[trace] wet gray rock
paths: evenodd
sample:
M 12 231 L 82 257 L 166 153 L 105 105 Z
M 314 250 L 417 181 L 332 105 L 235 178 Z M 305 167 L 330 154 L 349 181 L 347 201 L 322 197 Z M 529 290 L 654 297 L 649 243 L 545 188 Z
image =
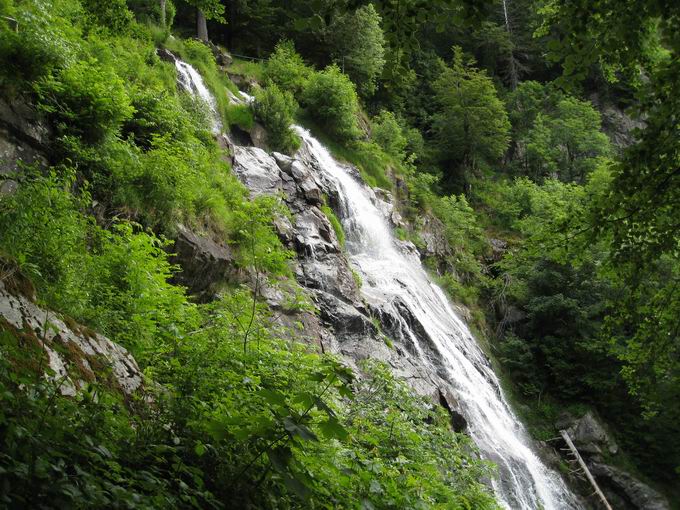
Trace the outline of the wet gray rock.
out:
M 423 244 L 421 247 L 421 254 L 423 258 L 429 258 L 433 259 L 437 262 L 436 267 L 440 274 L 446 272 L 454 270 L 454 268 L 450 266 L 449 261 L 453 254 L 446 237 L 445 226 L 439 219 L 429 214 L 425 214 L 422 219 L 422 223 L 419 230 L 419 237 Z
M 174 282 L 187 287 L 189 293 L 198 296 L 200 302 L 206 302 L 211 300 L 224 282 L 239 282 L 244 280 L 244 274 L 237 268 L 232 250 L 226 244 L 219 244 L 209 237 L 200 235 L 179 224 L 173 251 L 172 262 L 179 265 L 183 269 L 174 276 Z
M 233 158 L 234 162 L 233 171 L 241 181 L 251 191 L 251 196 L 268 195 L 276 194 L 282 190 L 283 186 L 283 182 L 280 174 L 280 170 L 275 159 L 268 154 L 262 149 L 254 147 L 233 146 Z
M 620 469 L 601 463 L 591 462 L 588 467 L 607 497 L 617 510 L 670 510 L 670 506 L 667 500 L 655 490 L 632 475 Z
M 0 99 L 0 192 L 4 194 L 11 194 L 17 189 L 18 183 L 15 177 L 20 173 L 22 165 L 37 165 L 43 167 L 48 165 L 47 155 L 52 133 L 48 126 L 31 106 L 21 101 L 10 103 Z
M 17 283 L 20 277 L 16 275 L 0 281 L 0 327 L 22 337 L 25 341 L 41 347 L 46 353 L 48 366 L 54 372 L 49 377 L 59 384 L 61 394 L 73 396 L 89 382 L 96 380 L 116 387 L 126 395 L 131 396 L 142 388 L 143 376 L 135 360 L 127 350 L 103 336 L 75 323 L 67 318 L 34 304 L 31 286 L 25 281 Z
M 231 55 L 227 52 L 223 50 L 209 40 L 206 44 L 210 49 L 213 55 L 218 66 L 228 66 L 233 63 L 233 59 Z
M 157 55 L 162 61 L 174 64 L 175 63 L 177 59 L 173 53 L 168 50 L 164 48 L 159 48 L 155 51 Z
M 440 387 L 437 392 L 438 394 L 439 404 L 447 410 L 451 418 L 451 427 L 457 432 L 466 432 L 468 425 L 464 416 L 461 414 L 459 406 L 452 390 L 447 387 Z
M 342 217 L 343 206 L 332 182 L 326 182 L 304 145 L 293 158 L 276 152 L 269 155 L 259 149 L 248 147 L 233 147 L 234 172 L 250 190 L 253 196 L 264 194 L 281 194 L 292 215 L 292 219 L 280 218 L 275 219 L 275 227 L 285 245 L 297 253 L 294 263 L 294 274 L 299 284 L 307 290 L 318 311 L 318 316 L 285 310 L 283 295 L 272 292 L 267 299 L 274 308 L 281 311 L 277 321 L 290 329 L 293 336 L 319 345 L 323 351 L 339 353 L 351 367 L 358 368 L 361 361 L 369 358 L 380 360 L 390 365 L 395 375 L 405 380 L 418 393 L 431 399 L 434 404 L 440 404 L 438 389 L 447 385 L 437 372 L 437 368 L 425 363 L 419 356 L 411 337 L 407 335 L 399 304 L 387 304 L 383 307 L 369 309 L 363 302 L 348 260 L 327 217 L 320 209 L 324 194 L 328 200 L 328 204 Z M 374 189 L 374 200 L 388 217 L 394 212 L 390 196 Z M 402 250 L 418 255 L 412 243 L 403 242 Z M 347 170 L 358 179 L 358 171 L 348 165 Z M 393 221 L 399 222 L 401 218 L 396 214 Z M 412 327 L 417 329 L 416 321 L 413 317 Z M 458 419 L 456 427 L 462 426 Z
M 618 451 L 618 447 L 613 439 L 607 432 L 599 417 L 592 411 L 589 411 L 579 418 L 575 419 L 568 415 L 562 415 L 558 420 L 557 425 L 559 429 L 567 430 L 574 444 L 580 452 L 590 454 L 599 454 L 605 451 L 615 455 Z
M 267 140 L 267 133 L 265 129 L 261 124 L 257 122 L 253 122 L 252 127 L 248 131 L 250 138 L 252 142 L 252 145 L 265 151 L 269 151 L 269 148 Z

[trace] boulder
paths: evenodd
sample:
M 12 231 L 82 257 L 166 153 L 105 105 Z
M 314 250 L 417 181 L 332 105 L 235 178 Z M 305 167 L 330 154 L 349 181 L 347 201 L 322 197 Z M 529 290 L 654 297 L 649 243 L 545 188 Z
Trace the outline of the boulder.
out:
M 213 55 L 218 66 L 228 66 L 233 63 L 233 59 L 231 55 L 227 52 L 223 50 L 212 42 L 208 41 L 206 44 L 210 49 Z
M 607 432 L 599 417 L 592 411 L 588 411 L 584 415 L 577 419 L 565 414 L 559 417 L 557 423 L 558 428 L 567 430 L 574 444 L 580 452 L 590 454 L 599 454 L 605 451 L 615 455 L 618 451 L 618 447 L 613 439 Z
M 438 402 L 449 414 L 451 418 L 451 426 L 453 430 L 460 433 L 466 431 L 468 426 L 467 421 L 460 411 L 459 407 L 451 389 L 443 386 L 438 388 L 437 394 Z
M 250 190 L 251 196 L 268 195 L 276 194 L 282 190 L 283 186 L 283 182 L 280 174 L 280 170 L 275 159 L 267 154 L 263 149 L 255 147 L 250 147 L 234 146 L 233 151 L 233 156 L 234 160 L 233 171 L 241 181 Z
M 47 366 L 53 371 L 49 377 L 59 384 L 59 389 L 63 395 L 73 396 L 89 382 L 96 381 L 119 390 L 125 395 L 130 397 L 142 389 L 143 375 L 132 355 L 125 349 L 107 338 L 80 325 L 66 317 L 39 306 L 35 304 L 33 287 L 17 273 L 0 281 L 0 327 L 21 338 L 22 344 L 36 345 L 45 351 Z
M 591 462 L 589 468 L 608 500 L 619 510 L 670 510 L 670 506 L 667 500 L 655 490 L 631 474 L 612 466 L 603 463 Z
M 245 278 L 236 266 L 233 252 L 227 245 L 218 243 L 208 237 L 197 234 L 182 225 L 178 225 L 172 262 L 179 265 L 183 270 L 174 276 L 174 282 L 187 287 L 189 293 L 198 296 L 200 302 L 210 301 L 225 282 L 240 282 Z
M 161 59 L 160 60 L 174 64 L 175 63 L 177 59 L 173 53 L 172 53 L 168 50 L 164 48 L 158 48 L 156 51 L 157 56 Z
M 253 122 L 252 126 L 248 131 L 250 138 L 252 142 L 252 145 L 265 151 L 269 151 L 269 147 L 267 141 L 267 133 L 265 128 L 261 124 L 257 122 Z

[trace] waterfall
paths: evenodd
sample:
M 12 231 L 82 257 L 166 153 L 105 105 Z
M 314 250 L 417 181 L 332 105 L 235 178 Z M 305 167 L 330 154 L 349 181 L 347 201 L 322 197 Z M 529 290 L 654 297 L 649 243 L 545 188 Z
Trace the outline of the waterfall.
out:
M 347 236 L 346 245 L 350 260 L 363 279 L 362 294 L 371 304 L 399 312 L 394 303 L 404 303 L 432 340 L 446 364 L 446 377 L 456 390 L 462 413 L 469 424 L 469 433 L 485 457 L 495 462 L 499 469 L 499 481 L 492 482 L 495 493 L 503 505 L 512 509 L 573 509 L 581 507 L 559 475 L 543 464 L 532 450 L 526 431 L 512 411 L 503 395 L 499 382 L 488 361 L 464 322 L 459 319 L 441 289 L 432 282 L 422 267 L 419 258 L 413 251 L 400 249 L 371 189 L 353 178 L 336 162 L 325 148 L 303 128 L 295 126 L 308 151 L 327 178 L 335 182 L 341 204 L 341 219 Z M 423 348 L 418 348 L 424 363 L 429 363 Z M 411 331 L 409 336 L 417 340 L 417 332 Z
M 580 502 L 568 489 L 560 476 L 543 464 L 533 451 L 526 431 L 509 406 L 488 360 L 463 321 L 458 317 L 441 289 L 430 280 L 414 250 L 405 249 L 396 239 L 373 190 L 353 177 L 335 161 L 326 148 L 303 127 L 293 126 L 306 147 L 296 157 L 312 159 L 311 163 L 336 190 L 340 204 L 340 217 L 346 233 L 346 248 L 350 262 L 361 275 L 363 282 L 361 291 L 365 299 L 375 307 L 390 311 L 393 316 L 400 317 L 404 312 L 400 307 L 405 305 L 427 335 L 445 364 L 445 377 L 457 392 L 456 396 L 468 425 L 468 432 L 484 456 L 498 465 L 499 477 L 491 482 L 497 498 L 506 509 L 561 510 L 582 508 Z M 204 98 L 209 105 L 214 105 L 215 101 L 194 69 L 178 60 L 177 66 L 180 83 L 191 78 L 191 86 L 183 85 L 190 92 Z M 419 333 L 411 328 L 408 320 L 401 320 L 424 365 L 436 370 L 427 356 L 432 346 L 420 345 Z M 248 102 L 253 99 L 242 93 L 243 98 L 232 97 L 233 101 Z
M 200 73 L 191 65 L 177 58 L 176 57 L 175 62 L 179 85 L 187 92 L 202 99 L 208 106 L 211 112 L 212 122 L 211 131 L 216 135 L 221 133 L 222 129 L 222 125 L 217 108 L 217 101 L 206 86 Z

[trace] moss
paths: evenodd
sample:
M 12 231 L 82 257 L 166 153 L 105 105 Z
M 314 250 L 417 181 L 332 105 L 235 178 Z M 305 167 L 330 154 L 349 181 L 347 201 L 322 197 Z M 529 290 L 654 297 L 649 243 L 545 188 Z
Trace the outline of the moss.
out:
M 326 205 L 322 205 L 321 208 L 322 212 L 326 215 L 334 230 L 340 246 L 344 248 L 345 244 L 345 233 L 341 223 L 337 217 L 334 212 L 330 207 Z
M 11 365 L 18 373 L 31 375 L 36 374 L 42 369 L 48 366 L 48 356 L 40 340 L 33 330 L 29 328 L 22 330 L 17 329 L 3 318 L 0 316 L 0 345 L 5 347 L 8 359 Z

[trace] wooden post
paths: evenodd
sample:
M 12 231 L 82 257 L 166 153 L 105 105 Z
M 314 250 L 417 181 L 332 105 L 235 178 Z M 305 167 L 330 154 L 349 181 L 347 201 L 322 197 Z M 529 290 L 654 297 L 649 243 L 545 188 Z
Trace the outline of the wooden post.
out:
M 561 430 L 560 433 L 578 462 L 589 481 L 595 490 L 595 494 L 599 496 L 604 505 L 607 510 L 612 510 L 611 506 L 592 475 L 568 434 L 566 430 Z

